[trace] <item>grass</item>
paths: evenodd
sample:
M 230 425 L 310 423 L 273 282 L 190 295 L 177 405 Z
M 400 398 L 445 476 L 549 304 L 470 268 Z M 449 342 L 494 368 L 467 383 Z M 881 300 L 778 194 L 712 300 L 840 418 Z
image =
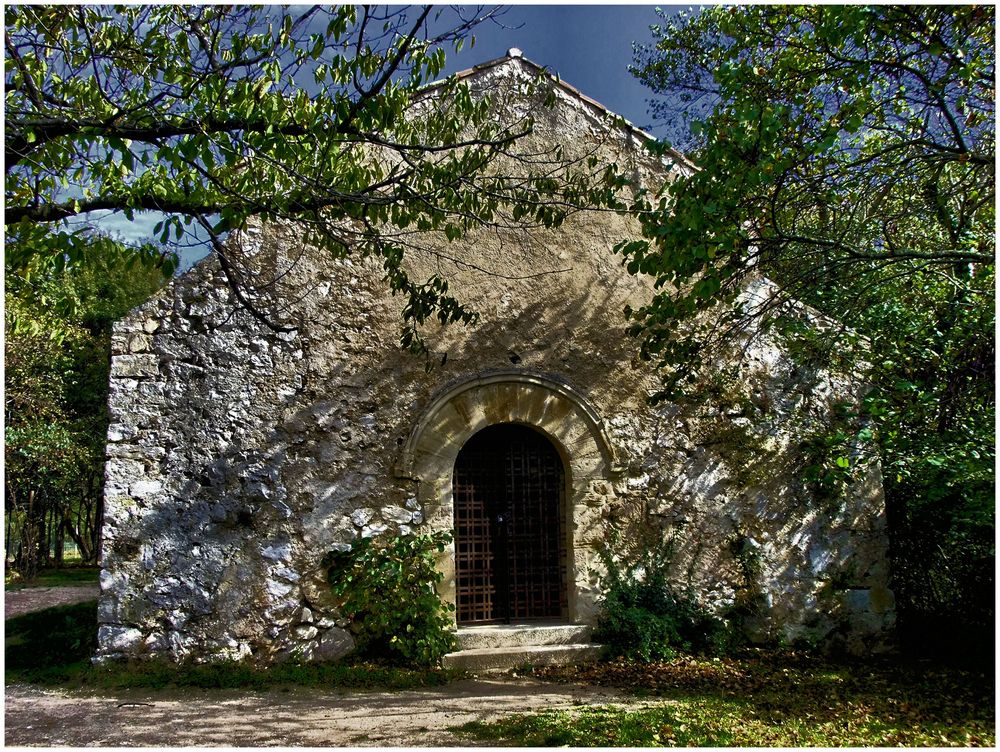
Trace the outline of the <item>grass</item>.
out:
M 34 579 L 25 581 L 12 577 L 10 572 L 5 574 L 5 590 L 18 590 L 26 588 L 73 586 L 91 584 L 98 584 L 100 568 L 88 566 L 69 566 L 67 567 L 40 570 Z
M 401 690 L 445 684 L 454 678 L 455 673 L 442 670 L 417 670 L 367 663 L 281 664 L 265 669 L 238 662 L 207 664 L 175 664 L 155 660 L 94 666 L 89 660 L 96 650 L 96 600 L 27 614 L 6 620 L 5 665 L 5 683 L 25 683 L 38 685 L 111 690 L 187 688 L 268 690 L 304 687 L 362 690 Z
M 48 683 L 45 679 L 67 673 L 79 664 L 87 662 L 95 649 L 97 628 L 96 600 L 72 605 L 57 607 L 29 613 L 6 620 L 5 625 L 5 668 L 7 680 L 37 675 L 40 682 Z
M 535 675 L 555 681 L 572 681 L 623 687 L 638 696 L 637 702 L 512 716 L 495 723 L 470 723 L 452 730 L 467 738 L 514 746 L 992 746 L 995 740 L 994 685 L 992 665 L 976 672 L 923 663 L 885 660 L 839 663 L 795 653 L 748 652 L 740 657 L 722 659 L 680 658 L 669 662 L 646 665 L 621 662 L 566 669 L 536 669 Z

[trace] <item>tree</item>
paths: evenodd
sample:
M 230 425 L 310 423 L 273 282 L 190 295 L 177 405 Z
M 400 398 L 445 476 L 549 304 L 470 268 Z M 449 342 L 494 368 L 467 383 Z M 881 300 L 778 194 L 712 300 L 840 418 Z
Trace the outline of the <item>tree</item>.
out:
M 689 357 L 669 344 L 670 322 L 734 296 L 748 276 L 763 272 L 780 282 L 786 293 L 802 298 L 833 280 L 866 286 L 871 270 L 892 269 L 897 275 L 924 268 L 967 279 L 973 269 L 994 264 L 994 9 L 987 7 L 814 6 L 810 7 L 759 6 L 709 9 L 653 28 L 656 46 L 637 51 L 634 73 L 661 98 L 653 112 L 673 115 L 674 129 L 689 128 L 683 147 L 691 150 L 702 170 L 639 203 L 646 238 L 619 246 L 633 271 L 653 275 L 665 290 L 636 315 L 648 355 L 669 366 L 672 356 Z
M 697 375 L 700 354 L 722 344 L 738 328 L 788 324 L 781 314 L 793 297 L 844 323 L 821 332 L 787 331 L 789 337 L 812 338 L 813 351 L 862 370 L 873 386 L 863 409 L 875 427 L 883 462 L 897 587 L 903 621 L 911 627 L 930 614 L 963 614 L 980 627 L 992 625 L 994 394 L 995 121 L 994 116 L 995 10 L 976 6 L 757 6 L 707 9 L 654 27 L 655 46 L 637 50 L 634 73 L 661 98 L 653 108 L 660 116 L 674 115 L 674 127 L 702 169 L 637 202 L 645 237 L 618 246 L 632 272 L 653 275 L 661 291 L 634 316 L 644 356 L 665 368 L 665 394 L 676 394 Z M 731 315 L 699 317 L 698 313 L 735 297 L 749 279 L 762 273 L 781 284 L 774 296 L 736 306 Z M 677 337 L 678 321 L 690 321 L 685 337 Z
M 255 282 L 228 252 L 223 240 L 253 217 L 294 219 L 308 229 L 308 240 L 338 255 L 353 254 L 381 258 L 391 290 L 409 296 L 403 342 L 421 350 L 417 327 L 428 318 L 469 321 L 474 315 L 448 294 L 446 281 L 436 276 L 424 282 L 409 279 L 403 259 L 423 231 L 440 230 L 453 242 L 472 227 L 493 224 L 554 224 L 588 197 L 583 173 L 568 170 L 557 153 L 523 155 L 516 142 L 532 128 L 529 118 L 512 114 L 503 99 L 473 98 L 465 84 L 455 78 L 431 85 L 444 67 L 446 45 L 459 49 L 477 25 L 498 15 L 495 10 L 352 6 L 305 8 L 149 5 L 124 7 L 12 6 L 6 9 L 6 225 L 55 224 L 99 210 L 119 211 L 129 218 L 142 211 L 162 211 L 161 241 L 202 236 L 217 253 L 235 297 L 254 317 L 280 329 L 257 305 Z M 55 256 L 71 248 L 68 230 L 53 233 Z M 513 162 L 525 168 L 513 175 L 499 166 Z
M 995 384 L 995 277 L 992 269 L 982 269 L 969 279 L 924 270 L 891 279 L 872 277 L 871 284 L 882 290 L 851 322 L 870 338 L 865 349 L 856 356 L 874 359 L 868 374 L 873 386 L 863 406 L 877 426 L 892 544 L 893 585 L 898 598 L 902 636 L 924 649 L 936 645 L 943 650 L 992 646 L 994 638 Z M 934 637 L 960 630 L 953 644 Z M 851 288 L 834 288 L 831 297 L 850 295 Z M 854 306 L 854 301 L 845 301 L 843 308 Z
M 100 537 L 104 447 L 109 422 L 107 410 L 111 323 L 160 287 L 167 279 L 163 270 L 136 262 L 142 257 L 161 259 L 156 249 L 127 249 L 119 242 L 103 236 L 79 234 L 74 239 L 78 261 L 67 263 L 64 257 L 58 269 L 45 258 L 34 258 L 17 267 L 5 266 L 5 492 L 6 556 L 15 569 L 29 579 L 44 562 L 62 563 L 62 541 L 68 536 L 76 545 L 84 562 L 95 564 Z M 8 235 L 7 254 L 14 259 L 28 253 L 22 246 L 37 239 L 33 232 L 26 239 L 15 232 Z

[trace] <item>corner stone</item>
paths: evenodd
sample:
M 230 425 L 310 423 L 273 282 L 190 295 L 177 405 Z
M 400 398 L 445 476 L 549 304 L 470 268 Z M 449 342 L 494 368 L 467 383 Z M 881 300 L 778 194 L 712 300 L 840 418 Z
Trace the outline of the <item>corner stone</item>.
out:
M 130 377 L 132 378 L 153 377 L 158 375 L 159 361 L 155 354 L 132 354 L 115 356 L 112 360 L 111 374 L 112 378 Z
M 134 651 L 142 641 L 143 636 L 139 629 L 123 627 L 101 626 L 98 631 L 98 641 L 105 652 L 115 652 L 128 653 Z
M 313 656 L 319 660 L 332 661 L 340 658 L 352 651 L 355 646 L 353 638 L 347 631 L 335 627 L 328 630 L 320 640 Z

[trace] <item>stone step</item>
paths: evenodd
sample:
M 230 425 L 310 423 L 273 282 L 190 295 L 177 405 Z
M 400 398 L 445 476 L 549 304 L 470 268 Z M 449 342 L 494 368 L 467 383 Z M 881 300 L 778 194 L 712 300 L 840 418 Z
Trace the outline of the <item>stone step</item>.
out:
M 589 642 L 592 629 L 589 625 L 555 624 L 512 624 L 510 625 L 493 625 L 466 627 L 459 628 L 456 634 L 460 650 L 510 648 L 529 646 L 580 644 Z
M 597 661 L 604 646 L 591 643 L 582 644 L 528 645 L 513 647 L 497 647 L 467 649 L 447 654 L 443 659 L 443 667 L 472 672 L 495 672 L 506 671 L 528 665 L 538 666 L 545 665 L 572 665 Z

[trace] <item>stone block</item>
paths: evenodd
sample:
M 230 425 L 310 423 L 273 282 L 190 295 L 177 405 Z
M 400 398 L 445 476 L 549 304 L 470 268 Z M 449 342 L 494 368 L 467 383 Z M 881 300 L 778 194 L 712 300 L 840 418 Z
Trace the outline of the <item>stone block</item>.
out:
M 141 397 L 151 402 L 158 402 L 168 395 L 169 392 L 167 383 L 160 381 L 143 381 L 138 383 L 136 390 Z
M 602 510 L 585 504 L 578 504 L 573 506 L 573 538 L 575 545 L 599 545 L 604 542 L 606 535 L 606 527 Z
M 361 528 L 365 527 L 375 516 L 375 510 L 370 508 L 362 508 L 351 513 L 350 517 L 354 525 Z
M 121 458 L 112 458 L 105 465 L 105 474 L 106 482 L 113 483 L 119 482 L 125 484 L 127 488 L 128 483 L 135 481 L 145 474 L 145 468 L 144 464 L 136 460 Z
M 273 576 L 289 582 L 296 583 L 301 579 L 301 575 L 293 569 L 285 566 L 278 566 L 271 570 Z
M 400 524 L 412 522 L 413 512 L 405 508 L 393 506 L 388 506 L 381 509 L 382 518 L 386 521 Z
M 134 425 L 123 423 L 113 423 L 109 425 L 107 436 L 108 441 L 112 443 L 121 442 L 136 437 L 138 433 L 138 428 Z
M 425 507 L 425 520 L 428 527 L 433 531 L 444 530 L 450 530 L 453 525 L 454 519 L 454 510 L 452 504 L 439 504 Z
M 297 639 L 304 640 L 311 640 L 318 635 L 319 631 L 315 626 L 309 625 L 301 625 L 294 628 L 293 633 Z
M 115 356 L 112 360 L 111 367 L 111 378 L 149 378 L 157 376 L 159 371 L 159 361 L 157 356 L 152 354 L 131 354 Z
M 271 545 L 263 548 L 261 554 L 264 558 L 278 562 L 286 562 L 291 560 L 292 556 L 292 547 L 290 543 L 280 543 Z
M 100 598 L 98 605 L 98 624 L 116 624 L 120 619 L 120 611 L 117 600 L 112 598 Z
M 117 569 L 113 571 L 104 567 L 100 572 L 99 579 L 100 587 L 102 594 L 106 594 L 117 598 L 123 595 L 129 587 L 129 578 L 125 571 L 121 569 Z
M 154 496 L 160 493 L 163 489 L 163 485 L 161 481 L 147 480 L 142 480 L 131 485 L 129 491 L 130 495 L 137 499 L 142 499 Z
M 293 591 L 293 586 L 286 582 L 274 580 L 268 580 L 266 583 L 266 589 L 268 593 L 272 598 L 277 599 L 283 598 Z
M 110 381 L 109 386 L 109 390 L 113 396 L 117 398 L 116 401 L 128 399 L 130 393 L 137 391 L 140 383 L 146 383 L 136 379 L 122 378 L 117 378 Z
M 143 633 L 136 628 L 120 626 L 103 625 L 98 628 L 98 643 L 105 652 L 135 653 L 143 641 Z
M 305 599 L 314 607 L 324 611 L 329 610 L 335 606 L 330 587 L 325 578 L 325 571 L 321 571 L 307 575 L 304 575 L 299 584 L 302 593 Z
M 301 607 L 301 599 L 297 593 L 284 596 L 277 596 L 274 603 L 264 611 L 264 618 L 269 621 L 276 627 L 282 628 L 292 623 L 295 619 Z M 293 589 L 290 586 L 284 585 L 289 588 L 287 592 L 291 593 Z M 267 583 L 270 587 L 271 582 Z
M 331 661 L 339 659 L 354 650 L 355 643 L 350 633 L 336 626 L 327 630 L 320 639 L 313 656 L 318 660 Z
M 152 348 L 152 337 L 146 334 L 141 334 L 137 333 L 129 336 L 126 346 L 129 353 L 134 354 L 149 353 Z

